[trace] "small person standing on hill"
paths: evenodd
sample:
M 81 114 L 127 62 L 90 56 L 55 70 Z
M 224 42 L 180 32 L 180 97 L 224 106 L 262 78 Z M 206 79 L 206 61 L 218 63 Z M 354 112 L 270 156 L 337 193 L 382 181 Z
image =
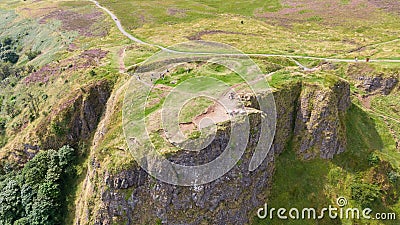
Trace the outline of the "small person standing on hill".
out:
M 234 100 L 235 96 L 233 92 L 230 92 L 229 97 L 230 100 Z

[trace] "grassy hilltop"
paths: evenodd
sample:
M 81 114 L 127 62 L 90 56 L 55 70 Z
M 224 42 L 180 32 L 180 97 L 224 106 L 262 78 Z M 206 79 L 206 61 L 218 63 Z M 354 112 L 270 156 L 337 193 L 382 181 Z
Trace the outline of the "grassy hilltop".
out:
M 100 4 L 114 13 L 127 32 L 151 45 L 145 45 L 131 41 L 118 30 L 113 19 L 91 1 L 62 0 L 58 1 L 2 0 L 0 4 L 0 204 L 0 224 L 89 224 L 126 224 L 130 218 L 120 206 L 111 217 L 106 217 L 107 191 L 121 197 L 115 202 L 130 201 L 138 187 L 116 188 L 110 178 L 125 179 L 137 166 L 129 151 L 123 132 L 122 111 L 125 92 L 136 66 L 160 50 L 155 45 L 166 47 L 193 40 L 213 41 L 228 44 L 245 53 L 280 55 L 272 56 L 249 55 L 263 72 L 276 93 L 287 93 L 288 106 L 298 84 L 302 85 L 299 95 L 306 96 L 310 93 L 331 93 L 339 81 L 349 83 L 350 87 L 351 106 L 340 121 L 345 129 L 346 151 L 329 159 L 304 159 L 298 152 L 298 138 L 294 132 L 286 134 L 288 139 L 283 152 L 275 157 L 271 183 L 261 194 L 272 207 L 323 207 L 336 204 L 337 197 L 344 196 L 349 200 L 349 207 L 370 207 L 376 212 L 395 212 L 400 218 L 400 62 L 365 62 L 366 57 L 372 60 L 400 60 L 400 3 L 396 0 L 337 0 L 333 1 L 307 0 L 236 1 L 186 0 L 145 1 L 131 0 L 99 0 Z M 172 155 L 176 150 L 163 135 L 159 119 L 168 91 L 190 78 L 206 76 L 240 89 L 244 82 L 237 74 L 219 65 L 193 62 L 171 69 L 164 79 L 154 79 L 156 86 L 151 93 L 144 113 L 150 128 L 150 137 L 161 153 Z M 185 105 L 178 119 L 187 138 L 196 140 L 201 134 L 197 126 L 204 116 L 220 112 L 217 104 L 206 98 L 198 98 Z M 398 219 L 394 221 L 359 221 L 325 219 L 317 222 L 312 220 L 293 221 L 289 224 L 398 224 Z M 255 208 L 248 216 L 250 224 L 282 224 L 279 220 L 261 220 L 256 218 Z M 309 103 L 310 113 L 322 106 L 312 99 Z M 41 202 L 51 202 L 39 210 L 32 209 L 33 205 Z M 352 61 L 326 62 L 322 58 L 347 59 Z M 158 184 L 150 178 L 149 190 L 157 190 Z M 25 183 L 33 184 L 28 198 Z M 177 218 L 188 216 L 182 211 L 176 210 Z M 290 56 L 307 56 L 319 58 L 294 58 Z M 150 224 L 155 222 L 147 217 L 142 219 Z M 226 207 L 222 202 L 217 210 Z M 218 117 L 222 122 L 226 117 Z

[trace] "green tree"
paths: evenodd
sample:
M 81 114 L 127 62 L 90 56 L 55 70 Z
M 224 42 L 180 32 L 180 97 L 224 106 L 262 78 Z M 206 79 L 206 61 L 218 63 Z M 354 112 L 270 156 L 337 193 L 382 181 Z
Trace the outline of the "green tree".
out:
M 19 185 L 17 181 L 11 178 L 4 180 L 5 186 L 1 189 L 0 196 L 0 224 L 13 224 L 15 220 L 19 219 L 19 215 L 20 215 L 22 211 L 22 207 L 20 195 L 20 189 Z
M 57 151 L 53 150 L 41 151 L 31 160 L 27 163 L 21 171 L 8 173 L 0 177 L 0 224 L 21 225 L 29 224 L 36 225 L 57 225 L 62 223 L 62 210 L 65 206 L 65 196 L 64 191 L 66 187 L 66 181 L 73 170 L 73 166 L 75 150 L 66 145 Z
M 8 50 L 3 53 L 2 60 L 5 62 L 9 62 L 13 64 L 17 63 L 19 59 L 19 55 L 15 52 L 11 50 Z
M 36 225 L 53 225 L 60 224 L 60 205 L 59 201 L 60 197 L 60 192 L 59 185 L 55 183 L 51 182 L 45 182 L 39 186 L 37 198 L 33 204 L 32 210 L 29 215 L 31 224 Z

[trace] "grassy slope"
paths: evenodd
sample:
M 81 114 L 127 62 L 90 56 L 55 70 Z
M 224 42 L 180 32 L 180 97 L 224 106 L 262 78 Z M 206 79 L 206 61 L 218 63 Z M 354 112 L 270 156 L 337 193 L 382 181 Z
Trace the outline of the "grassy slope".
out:
M 348 143 L 346 152 L 337 156 L 332 160 L 325 160 L 317 159 L 309 161 L 300 161 L 289 143 L 285 152 L 277 158 L 276 172 L 272 189 L 267 193 L 269 207 L 295 207 L 299 208 L 310 207 L 325 207 L 330 204 L 336 206 L 336 200 L 339 196 L 343 196 L 350 200 L 348 207 L 361 207 L 351 197 L 351 185 L 357 181 L 370 182 L 379 182 L 375 179 L 367 180 L 372 170 L 385 162 L 389 162 L 395 170 L 400 171 L 400 155 L 395 142 L 400 136 L 400 115 L 398 108 L 399 91 L 397 86 L 391 94 L 386 96 L 379 95 L 372 97 L 372 110 L 365 109 L 355 96 L 352 100 L 353 104 L 345 117 Z M 376 212 L 395 212 L 400 215 L 400 202 L 397 198 L 400 191 L 399 182 L 392 185 L 397 196 L 388 198 L 394 202 L 384 203 L 380 200 L 376 201 L 371 208 Z M 272 77 L 270 83 L 274 86 L 279 85 L 290 79 L 302 79 L 298 76 L 294 76 L 288 70 L 281 70 Z M 318 221 L 318 224 L 330 224 L 334 223 L 343 224 L 398 224 L 398 220 L 394 221 L 333 221 L 329 220 Z M 381 65 L 373 64 L 373 69 L 379 73 L 386 73 L 398 70 L 398 65 Z M 370 165 L 368 158 L 373 154 L 378 155 L 382 161 L 378 166 Z M 260 220 L 256 218 L 253 224 L 281 224 L 282 220 Z M 347 64 L 340 64 L 338 70 L 332 73 L 354 82 L 345 75 L 341 66 L 347 68 Z M 286 221 L 285 224 L 315 224 L 315 221 Z M 362 91 L 352 86 L 352 92 L 362 93 Z M 393 119 L 385 119 L 382 115 L 391 117 Z M 369 67 L 369 65 L 358 65 L 362 67 Z
M 121 20 L 124 26 L 137 36 L 150 42 L 167 46 L 188 41 L 188 37 L 195 36 L 204 31 L 219 31 L 214 33 L 202 33 L 201 38 L 205 40 L 216 41 L 232 45 L 243 51 L 251 53 L 273 53 L 305 55 L 347 57 L 352 58 L 356 56 L 360 58 L 371 56 L 375 58 L 399 58 L 398 42 L 379 45 L 381 43 L 399 38 L 398 25 L 398 17 L 380 11 L 366 1 L 362 1 L 357 6 L 335 8 L 335 4 L 323 4 L 317 1 L 315 4 L 294 6 L 280 4 L 279 1 L 254 1 L 250 4 L 244 1 L 235 2 L 217 1 L 192 1 L 170 0 L 157 4 L 153 4 L 148 1 L 108 1 L 102 0 L 101 3 L 111 9 Z M 326 12 L 334 12 L 339 10 L 341 14 L 330 13 L 325 16 Z M 288 18 L 287 21 L 279 18 Z M 322 18 L 317 20 L 311 18 Z M 357 10 L 355 14 L 352 10 Z
M 129 51 L 130 57 L 127 61 L 128 65 L 138 60 L 137 55 L 151 55 L 154 49 L 142 48 L 121 35 L 117 28 L 112 26 L 112 20 L 105 15 L 92 27 L 93 29 L 104 28 L 108 29 L 108 35 L 101 37 L 82 36 L 73 31 L 64 31 L 59 20 L 50 20 L 45 23 L 38 23 L 39 19 L 53 11 L 64 10 L 73 11 L 79 13 L 88 13 L 98 10 L 94 5 L 86 2 L 72 1 L 60 1 L 56 2 L 46 1 L 29 2 L 7 1 L 0 1 L 0 38 L 21 36 L 22 57 L 18 65 L 23 65 L 27 63 L 25 52 L 31 50 L 41 50 L 42 54 L 29 63 L 37 68 L 49 62 L 56 63 L 59 61 L 73 59 L 85 50 L 94 49 L 101 49 L 109 52 L 107 56 L 101 61 L 99 66 L 93 69 L 97 75 L 93 76 L 88 73 L 92 68 L 79 69 L 71 72 L 67 69 L 58 76 L 51 77 L 49 83 L 35 83 L 27 84 L 16 80 L 15 85 L 9 85 L 1 86 L 0 96 L 4 96 L 6 100 L 16 96 L 16 106 L 23 108 L 22 98 L 30 93 L 40 98 L 39 117 L 27 123 L 25 113 L 28 109 L 23 109 L 22 113 L 13 118 L 6 116 L 7 122 L 7 132 L 5 136 L 1 135 L 0 142 L 7 141 L 6 146 L 0 149 L 0 156 L 13 155 L 25 155 L 16 151 L 13 146 L 19 146 L 20 142 L 32 144 L 36 143 L 35 135 L 38 124 L 43 119 L 62 102 L 70 98 L 70 94 L 80 90 L 84 86 L 96 81 L 106 79 L 113 82 L 123 75 L 118 75 L 119 63 L 118 51 L 124 47 L 132 47 Z M 72 224 L 75 216 L 75 202 L 80 196 L 84 179 L 86 175 L 88 163 L 88 157 L 91 144 L 90 140 L 84 140 L 79 147 L 79 156 L 76 168 L 77 172 L 76 179 L 66 181 L 70 187 L 67 198 L 68 204 L 68 210 L 65 214 L 66 224 Z M 66 51 L 71 42 L 75 45 L 76 51 Z M 14 130 L 12 124 L 24 124 L 22 129 Z M 124 164 L 119 160 L 116 164 L 110 163 L 110 167 L 114 168 Z M 107 157 L 113 157 L 112 151 L 107 151 Z M 110 126 L 118 127 L 112 123 Z M 121 132 L 117 135 L 123 137 Z M 115 159 L 121 159 L 117 155 Z M 45 100 L 42 96 L 47 96 Z M 14 158 L 9 160 L 18 160 Z
M 277 158 L 276 172 L 274 178 L 273 186 L 270 192 L 268 203 L 270 207 L 284 207 L 288 208 L 295 207 L 301 209 L 307 207 L 317 207 L 320 209 L 329 205 L 336 206 L 336 199 L 341 196 L 346 197 L 349 201 L 348 207 L 360 207 L 351 197 L 350 188 L 354 181 L 368 174 L 372 166 L 368 164 L 368 157 L 371 153 L 375 153 L 381 156 L 382 160 L 388 160 L 392 161 L 391 157 L 385 154 L 398 154 L 392 146 L 393 139 L 387 136 L 388 130 L 383 125 L 381 120 L 377 117 L 369 115 L 357 106 L 353 105 L 349 111 L 346 120 L 348 144 L 346 152 L 337 156 L 332 161 L 317 159 L 309 161 L 302 161 L 297 158 L 293 149 L 288 145 L 287 150 Z M 384 206 L 379 202 L 372 206 L 373 212 L 393 212 L 400 213 L 400 206 L 399 202 L 388 206 Z M 318 221 L 318 224 L 353 224 L 357 221 L 342 220 L 344 221 L 333 221 L 329 219 Z M 357 224 L 397 224 L 399 221 L 358 221 Z M 281 224 L 282 220 L 263 220 L 255 219 L 254 224 Z M 286 221 L 285 224 L 315 224 L 316 222 L 312 220 L 305 220 L 295 221 Z
M 262 52 L 319 55 L 335 55 L 353 57 L 355 53 L 344 53 L 362 44 L 370 44 L 399 37 L 397 25 L 392 22 L 396 19 L 385 15 L 380 28 L 375 24 L 371 24 L 372 28 L 361 30 L 356 34 L 345 26 L 322 26 L 318 20 L 311 20 L 304 24 L 295 24 L 290 28 L 272 26 L 254 17 L 254 10 L 275 11 L 283 7 L 275 1 L 255 1 L 251 8 L 246 1 L 236 2 L 235 7 L 226 7 L 225 1 L 166 1 L 161 5 L 143 1 L 100 1 L 114 10 L 127 27 L 139 36 L 152 42 L 168 45 L 187 40 L 185 36 L 194 35 L 197 31 L 215 29 L 256 35 L 226 34 L 204 35 L 204 39 L 230 43 L 247 52 Z M 331 161 L 316 160 L 307 162 L 297 160 L 293 150 L 288 145 L 288 150 L 278 158 L 276 176 L 269 203 L 275 206 L 324 206 L 329 203 L 333 204 L 337 196 L 343 195 L 350 199 L 349 186 L 359 174 L 367 173 L 368 167 L 367 157 L 373 151 L 399 168 L 398 154 L 393 147 L 394 141 L 388 130 L 387 125 L 379 116 L 368 115 L 354 105 L 348 114 L 347 123 L 349 143 L 348 151 Z M 112 28 L 109 36 L 100 39 L 80 38 L 76 41 L 82 49 L 101 48 L 111 50 L 104 66 L 95 70 L 100 76 L 94 79 L 85 75 L 87 71 L 82 71 L 72 74 L 66 74 L 70 83 L 65 84 L 65 78 L 58 79 L 50 86 L 32 85 L 28 88 L 21 86 L 14 89 L 22 93 L 28 91 L 40 93 L 44 91 L 50 94 L 50 100 L 41 107 L 45 110 L 71 89 L 77 89 L 84 83 L 105 77 L 114 77 L 118 69 L 118 52 L 121 47 L 132 46 L 130 42 L 120 35 L 116 28 Z M 102 158 L 110 171 L 118 171 L 130 165 L 132 159 L 117 148 L 123 144 L 122 129 L 120 124 L 121 116 L 118 112 L 113 117 L 109 127 L 111 131 L 94 154 Z M 396 42 L 385 46 L 370 47 L 362 54 L 388 58 L 398 58 L 400 53 Z M 126 64 L 130 65 L 140 62 L 152 53 L 153 49 L 147 49 L 134 45 L 127 52 Z M 398 114 L 389 110 L 399 96 L 393 95 L 376 99 L 376 108 L 399 118 Z M 363 43 L 352 44 L 342 41 L 349 38 L 359 40 L 362 35 L 366 36 Z M 81 180 L 84 175 L 87 162 L 84 157 L 79 167 Z M 19 7 L 22 2 L 14 1 L 10 4 L 0 3 L 0 7 Z M 49 49 L 42 61 L 51 61 L 57 59 L 52 57 Z M 389 209 L 400 213 L 400 204 L 391 205 Z M 274 82 L 278 83 L 287 78 L 276 76 Z M 17 138 L 28 135 L 30 127 L 24 133 L 18 134 Z M 79 187 L 71 193 L 79 195 Z M 245 26 L 240 25 L 240 20 L 245 20 Z M 67 53 L 60 58 L 72 56 Z M 174 10 L 183 8 L 191 11 Z M 399 132 L 400 126 L 393 125 Z M 69 215 L 68 221 L 72 220 L 73 215 Z M 166 8 L 173 9 L 169 13 Z M 352 200 L 349 204 L 356 205 Z M 111 24 L 110 18 L 106 22 Z M 303 220 L 300 224 L 307 223 Z M 324 224 L 330 224 L 328 220 Z M 391 30 L 390 34 L 385 31 Z

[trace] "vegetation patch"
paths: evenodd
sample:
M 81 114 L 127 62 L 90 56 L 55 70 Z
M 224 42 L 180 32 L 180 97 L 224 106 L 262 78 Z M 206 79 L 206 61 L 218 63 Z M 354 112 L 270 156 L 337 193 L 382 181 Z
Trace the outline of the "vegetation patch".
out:
M 75 174 L 74 168 L 75 150 L 65 145 L 57 151 L 54 150 L 42 151 L 26 164 L 22 170 L 18 171 L 4 171 L 0 178 L 0 224 L 13 224 L 26 225 L 24 224 L 41 225 L 45 224 L 50 225 L 62 224 L 63 218 L 66 208 L 66 200 L 68 187 L 67 179 Z
M 103 13 L 99 11 L 92 12 L 94 13 L 89 13 L 83 14 L 68 10 L 59 10 L 52 12 L 42 18 L 38 23 L 45 24 L 48 20 L 53 19 L 59 20 L 63 23 L 61 29 L 68 31 L 77 31 L 80 35 L 90 37 L 94 36 L 102 37 L 107 35 L 108 31 L 104 29 L 98 30 L 93 29 L 93 26 L 103 17 Z
M 51 64 L 48 64 L 42 67 L 37 71 L 31 74 L 23 80 L 25 84 L 34 83 L 47 83 L 51 78 L 59 76 L 65 72 L 75 72 L 83 70 L 90 68 L 93 68 L 99 65 L 100 60 L 104 59 L 108 53 L 108 51 L 100 49 L 93 49 L 89 50 L 86 50 L 76 57 L 59 61 Z

